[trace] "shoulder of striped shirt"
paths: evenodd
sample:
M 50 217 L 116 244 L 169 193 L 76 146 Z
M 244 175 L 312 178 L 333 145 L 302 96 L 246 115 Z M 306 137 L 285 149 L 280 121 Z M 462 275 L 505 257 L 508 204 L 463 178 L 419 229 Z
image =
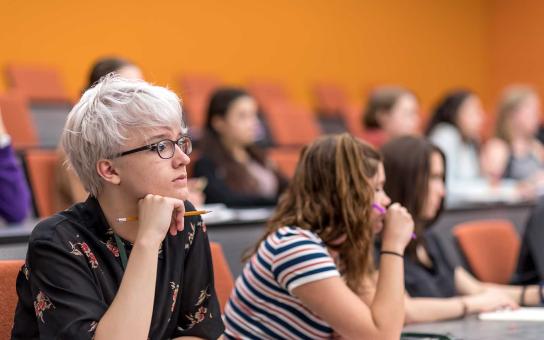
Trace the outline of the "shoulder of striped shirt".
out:
M 291 236 L 299 236 L 311 239 L 315 241 L 321 242 L 321 240 L 318 235 L 309 230 L 294 226 L 285 226 L 280 228 L 273 234 L 275 238 L 280 239 Z

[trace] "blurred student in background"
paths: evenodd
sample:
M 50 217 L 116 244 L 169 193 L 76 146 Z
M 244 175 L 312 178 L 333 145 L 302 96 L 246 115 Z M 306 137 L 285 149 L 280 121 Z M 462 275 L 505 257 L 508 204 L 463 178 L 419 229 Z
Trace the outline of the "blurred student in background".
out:
M 419 134 L 420 123 L 419 104 L 417 99 L 413 93 L 405 88 L 393 86 L 386 86 L 378 88 L 371 92 L 363 113 L 363 124 L 365 131 L 365 139 L 374 145 L 379 146 L 392 138 L 408 135 L 414 135 Z
M 194 168 L 194 177 L 207 177 L 208 183 L 204 192 L 206 199 L 206 203 L 222 203 L 234 207 L 275 205 L 279 195 L 287 185 L 286 180 L 266 157 L 263 151 L 255 144 L 258 125 L 257 112 L 257 103 L 249 94 L 242 90 L 234 88 L 222 88 L 217 90 L 212 94 L 207 114 L 205 132 L 201 145 L 202 156 L 196 161 Z
M 460 266 L 454 264 L 443 252 L 435 235 L 429 232 L 433 223 L 440 215 L 446 190 L 444 181 L 448 170 L 442 151 L 426 139 L 414 137 L 405 137 L 389 141 L 382 149 L 386 176 L 385 190 L 392 202 L 397 202 L 406 207 L 414 219 L 416 238 L 406 247 L 405 264 L 405 286 L 410 298 L 406 305 L 406 322 L 425 322 L 459 317 L 469 314 L 492 310 L 503 307 L 515 307 L 519 304 L 536 305 L 541 302 L 540 297 L 539 286 L 521 287 L 482 283 Z
M 490 158 L 490 162 L 502 164 L 504 169 L 503 177 L 519 180 L 528 180 L 534 183 L 544 183 L 544 147 L 537 138 L 541 112 L 541 105 L 539 97 L 535 90 L 526 86 L 514 86 L 505 90 L 498 107 L 496 136 L 497 140 L 492 142 L 497 144 L 494 148 L 506 149 L 508 156 L 505 163 L 503 158 Z M 488 150 L 488 151 L 497 153 L 500 151 Z
M 304 149 L 293 178 L 286 192 L 281 198 L 275 213 L 268 223 L 267 231 L 249 255 L 249 260 L 237 281 L 225 311 L 226 339 L 259 338 L 263 339 L 294 338 L 329 339 L 335 335 L 348 339 L 398 339 L 403 326 L 404 314 L 403 262 L 402 255 L 413 229 L 413 222 L 406 210 L 397 204 L 392 205 L 385 214 L 376 214 L 371 207 L 376 195 L 382 194 L 377 189 L 378 178 L 383 175 L 379 154 L 371 147 L 347 134 L 322 136 Z M 384 226 L 380 272 L 375 298 L 366 305 L 359 296 L 362 286 L 373 276 L 373 227 L 376 223 Z
M 143 79 L 143 75 L 141 70 L 139 67 L 129 60 L 117 57 L 106 57 L 102 58 L 95 62 L 90 72 L 88 82 L 83 92 L 90 88 L 94 85 L 104 76 L 113 72 L 119 76 L 126 79 Z
M 30 194 L 23 171 L 18 163 L 11 145 L 11 140 L 5 128 L 2 117 L 2 113 L 0 109 L 0 216 L 6 223 L 14 223 L 21 222 L 28 215 L 30 208 Z
M 447 195 L 446 204 L 470 201 L 487 201 L 493 199 L 509 201 L 516 200 L 526 194 L 516 181 L 509 180 L 493 181 L 489 178 L 484 177 L 480 165 L 480 155 L 481 133 L 484 122 L 484 114 L 481 102 L 477 95 L 467 90 L 458 90 L 449 93 L 441 99 L 434 111 L 426 131 L 428 138 L 444 152 L 447 165 Z

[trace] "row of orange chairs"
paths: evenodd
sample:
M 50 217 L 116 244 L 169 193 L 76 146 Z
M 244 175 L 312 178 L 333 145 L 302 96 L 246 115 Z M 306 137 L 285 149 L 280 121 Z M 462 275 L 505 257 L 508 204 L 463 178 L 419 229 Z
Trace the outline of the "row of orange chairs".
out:
M 3 109 L 7 127 L 13 135 L 14 144 L 18 149 L 39 145 L 37 130 L 29 109 L 32 104 L 37 103 L 50 105 L 69 104 L 73 102 L 65 89 L 59 72 L 52 68 L 11 65 L 7 67 L 7 75 L 10 91 L 0 96 L 0 105 Z M 248 91 L 253 94 L 259 103 L 276 145 L 285 146 L 300 146 L 313 140 L 322 132 L 314 114 L 296 103 L 281 84 L 264 80 L 249 82 Z M 203 127 L 205 119 L 205 113 L 210 94 L 223 83 L 217 77 L 201 75 L 185 75 L 178 78 L 178 85 L 187 115 L 189 125 L 197 130 Z M 317 84 L 313 91 L 317 105 L 317 111 L 324 117 L 336 116 L 344 122 L 348 131 L 358 136 L 363 135 L 360 119 L 360 109 L 350 103 L 341 87 L 331 84 Z
M 12 138 L 13 145 L 16 150 L 27 152 L 31 148 L 52 148 L 57 144 L 50 137 L 46 146 L 43 141 L 43 135 L 51 134 L 51 129 L 59 139 L 63 123 L 62 114 L 67 114 L 66 104 L 71 105 L 72 101 L 63 85 L 62 78 L 54 68 L 11 65 L 7 67 L 7 75 L 10 91 L 0 96 L 0 107 L 6 127 Z M 313 114 L 307 110 L 295 104 L 281 85 L 276 83 L 263 81 L 252 81 L 247 88 L 259 101 L 265 119 L 277 147 L 269 148 L 270 158 L 276 162 L 281 171 L 289 177 L 294 173 L 301 146 L 315 139 L 321 132 Z M 211 92 L 222 84 L 219 78 L 205 75 L 186 75 L 179 78 L 179 87 L 189 123 L 192 127 L 203 128 L 206 108 Z M 320 84 L 314 88 L 319 110 L 325 115 L 343 114 L 344 120 L 351 121 L 347 125 L 355 135 L 362 136 L 360 129 L 359 112 L 354 106 L 348 105 L 347 97 L 338 86 Z M 62 116 L 53 121 L 53 115 L 47 112 L 39 112 L 32 106 L 36 104 L 58 106 Z M 46 156 L 46 151 L 30 152 L 29 163 L 34 162 L 34 158 L 55 158 L 53 154 Z M 48 208 L 40 208 L 38 203 L 38 210 L 50 211 Z M 41 126 L 44 120 L 49 126 Z M 367 140 L 372 140 L 370 135 Z

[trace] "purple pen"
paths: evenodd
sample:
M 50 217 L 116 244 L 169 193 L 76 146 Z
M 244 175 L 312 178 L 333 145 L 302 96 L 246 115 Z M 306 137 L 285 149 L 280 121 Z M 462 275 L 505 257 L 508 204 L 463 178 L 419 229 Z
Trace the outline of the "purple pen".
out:
M 386 213 L 386 209 L 378 204 L 376 203 L 372 203 L 372 208 L 373 208 L 381 214 L 383 214 L 382 215 Z M 417 237 L 416 233 L 412 233 L 411 238 L 413 240 L 417 239 Z
M 376 203 L 372 203 L 372 208 L 373 208 L 381 214 L 382 214 L 382 215 L 386 213 L 386 209 L 378 204 Z

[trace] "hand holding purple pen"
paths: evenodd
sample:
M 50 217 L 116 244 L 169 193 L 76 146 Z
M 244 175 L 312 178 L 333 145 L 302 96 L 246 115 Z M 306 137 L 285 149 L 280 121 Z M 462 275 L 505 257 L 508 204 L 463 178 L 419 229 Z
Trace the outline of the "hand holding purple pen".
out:
M 380 214 L 385 215 L 387 211 L 387 209 L 376 203 L 372 203 L 372 208 L 379 212 Z M 412 240 L 413 240 L 417 239 L 417 235 L 414 233 L 413 232 L 411 236 Z

